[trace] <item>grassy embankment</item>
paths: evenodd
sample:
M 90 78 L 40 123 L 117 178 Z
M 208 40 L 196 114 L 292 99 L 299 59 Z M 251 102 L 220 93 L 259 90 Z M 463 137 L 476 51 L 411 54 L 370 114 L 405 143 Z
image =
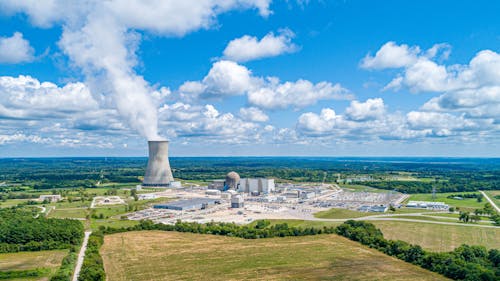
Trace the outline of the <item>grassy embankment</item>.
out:
M 105 236 L 105 242 L 101 249 L 108 281 L 129 280 L 264 280 L 436 280 L 446 280 L 444 277 L 410 264 L 391 257 L 337 235 L 326 235 L 248 240 L 230 237 L 171 232 L 150 231 L 120 233 Z

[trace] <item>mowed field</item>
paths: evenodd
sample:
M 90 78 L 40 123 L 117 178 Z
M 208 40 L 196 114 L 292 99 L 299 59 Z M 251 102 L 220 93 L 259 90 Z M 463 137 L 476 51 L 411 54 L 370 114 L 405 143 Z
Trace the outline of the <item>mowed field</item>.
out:
M 494 228 L 463 226 L 441 225 L 437 224 L 396 221 L 369 221 L 382 231 L 385 238 L 389 239 L 400 240 L 419 245 L 426 249 L 433 251 L 450 251 L 462 244 L 475 245 L 481 245 L 491 249 L 500 249 L 500 227 Z
M 357 243 L 336 235 L 325 235 L 248 240 L 232 237 L 173 232 L 151 231 L 141 231 L 107 235 L 101 250 L 108 281 L 129 280 L 139 281 L 144 280 L 448 280 L 439 275 L 386 255 Z

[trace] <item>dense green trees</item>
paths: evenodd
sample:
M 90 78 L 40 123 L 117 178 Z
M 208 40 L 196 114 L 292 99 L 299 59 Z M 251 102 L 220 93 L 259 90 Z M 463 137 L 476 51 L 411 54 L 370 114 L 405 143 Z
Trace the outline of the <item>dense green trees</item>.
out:
M 91 234 L 88 241 L 87 248 L 81 270 L 78 279 L 80 281 L 90 281 L 88 280 L 97 281 L 102 281 L 106 280 L 102 257 L 99 255 L 99 250 L 103 243 L 103 232 L 96 232 Z
M 21 208 L 12 208 L 8 209 L 0 209 L 0 253 L 23 251 L 33 251 L 70 248 L 81 243 L 83 236 L 83 226 L 81 222 L 76 220 L 62 219 L 48 219 L 42 216 L 34 218 L 34 213 L 29 210 Z

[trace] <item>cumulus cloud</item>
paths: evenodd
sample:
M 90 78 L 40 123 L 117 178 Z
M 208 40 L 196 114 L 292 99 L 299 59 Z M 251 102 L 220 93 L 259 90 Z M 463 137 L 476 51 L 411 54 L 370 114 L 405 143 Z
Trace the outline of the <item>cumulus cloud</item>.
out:
M 414 129 L 426 127 L 428 135 L 441 136 L 462 135 L 468 132 L 475 132 L 492 133 L 498 131 L 498 125 L 500 118 L 500 54 L 490 50 L 479 51 L 467 64 L 444 65 L 435 60 L 440 58 L 447 59 L 451 47 L 446 44 L 437 44 L 425 52 L 416 51 L 410 55 L 404 64 L 398 64 L 397 58 L 392 58 L 394 63 L 379 64 L 380 68 L 400 67 L 402 70 L 383 90 L 391 89 L 396 90 L 405 88 L 414 93 L 427 92 L 436 92 L 440 94 L 426 102 L 418 111 L 408 112 L 407 119 L 409 126 Z M 390 42 L 381 47 L 380 53 L 386 45 L 401 50 L 419 50 L 419 46 L 408 48 L 407 44 L 398 46 Z
M 398 45 L 392 41 L 390 41 L 385 44 L 376 52 L 375 56 L 370 55 L 372 54 L 367 54 L 361 63 L 361 67 L 367 69 L 374 69 L 397 68 L 404 67 L 409 65 L 413 63 L 417 60 L 417 56 L 421 51 L 419 47 L 410 47 L 406 44 Z
M 0 116 L 7 118 L 11 118 L 28 119 L 37 117 L 41 118 L 46 117 L 55 117 L 59 115 L 66 115 L 77 112 L 84 112 L 98 108 L 98 104 L 91 94 L 88 88 L 82 83 L 69 83 L 62 87 L 60 87 L 50 82 L 42 82 L 29 76 L 22 76 L 15 77 L 4 76 L 0 77 Z
M 34 58 L 34 50 L 31 46 L 28 40 L 23 38 L 23 34 L 19 32 L 15 32 L 12 37 L 0 37 L 0 63 L 13 64 L 32 61 Z
M 209 104 L 203 105 L 191 105 L 179 102 L 170 105 L 166 104 L 159 109 L 160 123 L 160 127 L 168 128 L 169 135 L 177 137 L 181 137 L 187 140 L 201 137 L 205 141 L 215 141 L 219 143 L 241 143 L 260 140 L 260 136 L 259 131 L 264 129 L 253 120 L 246 120 L 237 117 L 230 113 L 222 113 L 217 110 L 214 105 Z
M 256 122 L 266 122 L 269 120 L 269 116 L 259 109 L 254 107 L 250 107 L 246 108 L 241 108 L 239 112 L 240 115 L 243 120 L 251 121 Z
M 330 100 L 334 99 L 339 100 L 352 99 L 353 95 L 339 84 L 334 84 L 324 81 L 315 84 L 307 80 L 300 79 L 294 82 L 289 81 L 282 83 L 275 77 L 269 77 L 265 78 L 261 77 L 253 76 L 251 71 L 244 66 L 231 61 L 223 60 L 214 63 L 208 74 L 200 81 L 189 81 L 180 86 L 178 91 L 185 100 L 191 101 L 201 97 L 220 97 L 234 95 L 241 95 L 246 94 L 250 104 L 261 108 L 270 109 L 283 109 L 291 106 L 297 108 L 302 108 L 314 104 L 320 100 Z
M 320 113 L 308 112 L 301 114 L 297 121 L 297 131 L 307 138 L 313 137 L 322 140 L 382 140 L 407 140 L 416 141 L 431 138 L 455 137 L 469 140 L 476 137 L 490 135 L 500 131 L 500 124 L 493 118 L 472 118 L 464 114 L 456 114 L 444 112 L 420 111 L 412 111 L 406 114 L 398 112 L 388 112 L 381 97 L 362 102 L 353 101 L 343 114 L 337 114 L 332 108 L 323 108 Z
M 281 30 L 276 36 L 272 31 L 259 40 L 257 37 L 247 35 L 231 40 L 223 52 L 224 58 L 238 62 L 242 62 L 276 56 L 286 53 L 290 53 L 297 50 L 297 46 L 291 42 L 295 35 L 292 31 L 288 29 Z
M 236 9 L 257 9 L 262 16 L 270 15 L 269 0 L 214 0 L 192 1 L 162 1 L 158 0 L 148 1 L 84 1 L 76 3 L 65 1 L 19 1 L 1 1 L 0 6 L 6 13 L 26 13 L 34 25 L 42 27 L 49 27 L 53 25 L 62 25 L 63 31 L 59 45 L 63 51 L 77 67 L 81 68 L 86 77 L 92 92 L 112 96 L 117 109 L 130 126 L 149 139 L 158 139 L 157 116 L 157 106 L 151 96 L 152 89 L 147 81 L 133 70 L 137 63 L 136 53 L 141 37 L 136 31 L 141 30 L 164 36 L 182 36 L 191 31 L 208 28 L 214 25 L 219 14 Z
M 283 109 L 291 106 L 297 108 L 301 108 L 312 105 L 321 100 L 339 100 L 352 99 L 352 96 L 347 89 L 343 88 L 340 84 L 333 84 L 325 81 L 314 84 L 307 80 L 300 79 L 294 82 L 289 82 L 279 83 L 279 80 L 275 79 L 268 79 L 267 83 L 260 87 L 252 89 L 248 93 L 248 100 L 250 104 L 263 108 L 270 109 Z
M 375 98 L 373 99 L 369 99 L 364 102 L 352 101 L 349 107 L 345 111 L 346 116 L 351 120 L 360 121 L 375 119 L 381 118 L 385 113 L 385 106 L 383 100 L 380 98 Z

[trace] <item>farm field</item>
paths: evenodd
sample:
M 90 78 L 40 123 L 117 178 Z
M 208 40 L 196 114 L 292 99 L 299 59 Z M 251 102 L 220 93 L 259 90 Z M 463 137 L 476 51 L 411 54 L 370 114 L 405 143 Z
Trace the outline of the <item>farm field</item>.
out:
M 247 279 L 262 280 L 388 280 L 447 280 L 446 278 L 421 268 L 386 255 L 337 235 L 325 235 L 248 240 L 230 237 L 187 233 L 152 231 L 120 233 L 106 236 L 101 250 L 108 281 L 127 280 L 243 280 Z
M 463 244 L 484 246 L 489 249 L 496 248 L 500 248 L 500 228 L 492 228 L 478 227 L 445 225 L 397 221 L 369 221 L 383 232 L 385 238 L 389 239 L 400 240 L 419 245 L 426 249 L 434 251 L 449 251 Z
M 431 193 L 427 193 L 411 194 L 409 200 L 418 201 L 432 201 L 443 202 L 451 206 L 455 207 L 459 207 L 460 209 L 472 211 L 475 209 L 482 208 L 487 201 L 483 198 L 482 202 L 477 202 L 476 198 L 465 198 L 461 200 L 449 198 L 446 197 L 453 194 L 477 193 L 478 192 L 456 192 L 452 193 L 436 193 L 436 199 L 433 199 Z
M 369 222 L 373 224 L 383 232 L 385 238 L 389 239 L 406 241 L 410 243 L 417 244 L 430 251 L 450 251 L 463 244 L 484 246 L 489 249 L 496 248 L 500 248 L 500 228 L 491 228 L 454 225 L 442 225 L 420 222 L 390 221 L 382 221 L 370 220 Z M 292 220 L 270 220 L 272 225 L 279 223 L 287 223 L 291 226 L 300 227 L 312 227 L 337 226 L 342 222 L 320 221 Z
M 61 266 L 61 262 L 68 252 L 67 250 L 53 250 L 51 251 L 21 252 L 15 253 L 6 253 L 0 254 L 0 271 L 18 271 L 40 269 L 47 273 L 40 277 L 34 277 L 27 279 L 25 278 L 12 280 L 47 280 Z

